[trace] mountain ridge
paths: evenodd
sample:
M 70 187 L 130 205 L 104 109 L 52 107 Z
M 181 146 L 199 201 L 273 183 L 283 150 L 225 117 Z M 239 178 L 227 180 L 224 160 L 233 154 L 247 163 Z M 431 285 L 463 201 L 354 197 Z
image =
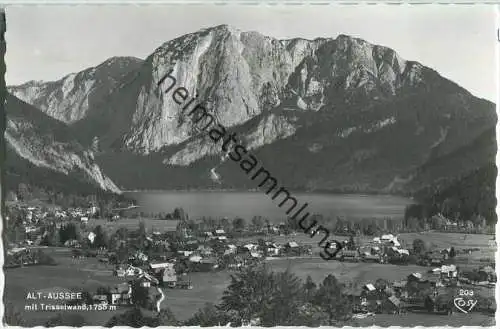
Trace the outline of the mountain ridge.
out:
M 102 92 L 85 111 L 78 110 L 78 118 L 68 123 L 82 146 L 92 148 L 97 163 L 117 184 L 127 189 L 231 188 L 254 189 L 235 165 L 221 159 L 221 148 L 188 124 L 170 94 L 165 94 L 166 82 L 158 89 L 157 82 L 172 68 L 177 87 L 184 87 L 193 95 L 229 130 L 238 132 L 242 140 L 273 173 L 278 173 L 291 189 L 352 191 L 390 193 L 412 193 L 440 178 L 460 177 L 490 163 L 496 150 L 488 138 L 476 152 L 476 161 L 470 161 L 454 170 L 442 170 L 456 165 L 455 161 L 467 155 L 467 148 L 496 124 L 497 118 L 493 102 L 476 97 L 459 85 L 420 63 L 402 58 L 391 48 L 372 44 L 362 39 L 340 34 L 335 38 L 295 38 L 279 40 L 256 32 L 245 32 L 224 24 L 183 35 L 163 43 L 142 61 L 132 64 L 119 74 L 116 82 L 102 86 Z M 209 177 L 212 169 L 223 177 L 220 185 Z M 79 101 L 90 95 L 86 88 L 80 88 Z M 454 161 L 445 160 L 451 154 Z
M 10 175 L 15 175 L 16 169 L 29 167 L 28 163 L 37 167 L 37 175 L 42 181 L 44 175 L 62 175 L 72 177 L 80 186 L 87 185 L 93 185 L 97 189 L 113 193 L 120 194 L 120 189 L 101 170 L 99 166 L 95 161 L 94 154 L 75 140 L 72 135 L 70 127 L 59 121 L 48 116 L 39 110 L 7 93 L 6 107 L 7 121 L 5 136 L 7 149 L 6 160 Z M 7 185 L 12 189 L 17 188 L 8 181 Z

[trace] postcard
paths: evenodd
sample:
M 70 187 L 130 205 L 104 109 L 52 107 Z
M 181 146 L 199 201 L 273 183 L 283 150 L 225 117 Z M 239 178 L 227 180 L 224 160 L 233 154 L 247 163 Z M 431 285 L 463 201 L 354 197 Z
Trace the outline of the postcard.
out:
M 5 6 L 0 17 L 0 75 L 3 123 L 1 169 L 4 266 L 3 321 L 6 326 L 129 327 L 188 326 L 415 327 L 494 327 L 496 307 L 496 136 L 498 92 L 498 40 L 497 7 L 490 5 L 331 5 L 178 3 L 143 5 L 45 5 Z

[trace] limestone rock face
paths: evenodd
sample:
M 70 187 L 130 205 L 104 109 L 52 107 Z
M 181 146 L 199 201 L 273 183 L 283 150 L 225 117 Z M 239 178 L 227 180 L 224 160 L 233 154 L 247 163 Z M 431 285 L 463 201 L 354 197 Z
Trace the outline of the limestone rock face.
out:
M 36 166 L 51 171 L 60 173 L 89 183 L 109 192 L 121 193 L 121 191 L 109 177 L 104 174 L 95 160 L 93 152 L 79 144 L 76 140 L 72 139 L 67 127 L 63 124 L 47 116 L 38 110 L 9 95 L 6 106 L 7 110 L 7 121 L 5 134 L 7 149 Z
M 76 122 L 86 116 L 89 109 L 98 101 L 111 92 L 124 77 L 133 70 L 139 67 L 142 62 L 140 59 L 129 57 L 113 57 L 104 62 L 96 67 L 90 68 L 77 73 L 72 73 L 57 81 L 50 82 L 36 81 L 30 81 L 21 85 L 8 87 L 8 91 L 21 100 L 38 108 L 50 116 L 58 120 L 68 123 Z
M 195 136 L 197 132 L 190 124 L 186 124 L 186 111 L 181 108 L 194 98 L 190 110 L 197 104 L 203 105 L 216 119 L 219 124 L 228 127 L 240 125 L 261 114 L 282 107 L 294 110 L 317 111 L 324 108 L 334 108 L 350 102 L 374 98 L 391 97 L 407 87 L 416 87 L 423 83 L 423 67 L 419 64 L 403 60 L 391 49 L 370 44 L 362 40 L 342 35 L 334 39 L 323 39 L 307 40 L 301 39 L 279 40 L 262 35 L 256 32 L 243 32 L 225 25 L 221 25 L 183 36 L 165 43 L 157 49 L 148 57 L 138 73 L 139 78 L 132 82 L 132 93 L 138 96 L 125 104 L 117 101 L 107 107 L 126 107 L 129 118 L 119 135 L 112 137 L 124 148 L 135 153 L 146 154 L 186 142 Z M 179 104 L 171 97 L 177 87 L 184 87 L 188 91 L 186 100 Z M 203 156 L 204 151 L 197 155 L 191 155 L 191 160 Z M 261 141 L 273 139 L 272 135 L 262 137 Z M 169 71 L 172 75 L 158 84 Z M 126 90 L 116 89 L 117 94 Z
M 274 164 L 290 185 L 299 189 L 330 189 L 391 192 L 399 182 L 411 182 L 410 177 L 423 177 L 422 172 L 433 172 L 420 179 L 422 184 L 443 176 L 432 171 L 452 173 L 432 164 L 453 153 L 460 153 L 493 125 L 497 118 L 492 103 L 476 98 L 464 89 L 419 63 L 401 58 L 394 50 L 345 35 L 330 38 L 278 40 L 255 32 L 244 32 L 225 24 L 184 35 L 166 42 L 153 51 L 144 61 L 117 59 L 109 61 L 119 66 L 109 78 L 96 78 L 103 65 L 68 76 L 55 83 L 32 83 L 10 88 L 11 92 L 53 117 L 68 123 L 81 145 L 92 151 L 107 173 L 116 181 L 131 188 L 206 187 L 205 177 L 217 176 L 218 183 L 230 188 L 249 187 L 227 163 L 221 141 L 215 143 L 193 120 L 189 113 L 196 106 L 202 106 L 215 119 L 212 126 L 219 125 L 231 132 L 237 132 L 240 141 L 266 163 Z M 458 168 L 452 175 L 462 175 L 482 161 Z M 490 146 L 485 145 L 482 158 L 490 157 Z M 129 170 L 121 162 L 126 161 Z

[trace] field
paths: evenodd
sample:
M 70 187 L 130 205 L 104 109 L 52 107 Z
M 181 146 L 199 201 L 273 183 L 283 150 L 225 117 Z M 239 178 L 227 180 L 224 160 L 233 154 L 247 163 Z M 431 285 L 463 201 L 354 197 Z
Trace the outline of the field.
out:
M 112 271 L 111 267 L 100 263 L 95 259 L 88 259 L 80 260 L 71 258 L 70 250 L 65 248 L 44 248 L 46 252 L 52 256 L 59 264 L 55 266 L 34 266 L 19 268 L 8 269 L 4 270 L 5 278 L 5 300 L 13 303 L 17 310 L 22 311 L 22 317 L 30 324 L 35 325 L 41 325 L 51 317 L 56 315 L 59 312 L 50 312 L 24 311 L 25 305 L 30 305 L 33 301 L 26 299 L 28 292 L 46 291 L 50 290 L 54 291 L 58 291 L 62 288 L 70 289 L 76 292 L 87 291 L 94 292 L 98 287 L 111 285 L 124 281 L 112 276 Z M 103 325 L 113 314 L 124 312 L 119 309 L 116 311 L 105 311 L 78 312 L 93 324 L 98 325 Z M 50 304 L 51 302 L 47 300 L 39 302 Z
M 33 324 L 41 324 L 56 313 L 24 311 L 24 306 L 31 303 L 26 298 L 27 293 L 49 288 L 58 289 L 62 288 L 93 291 L 100 286 L 114 285 L 125 279 L 113 277 L 111 266 L 99 263 L 95 258 L 79 260 L 71 258 L 69 248 L 46 248 L 59 264 L 55 266 L 37 266 L 5 270 L 5 299 L 14 303 L 17 309 L 23 312 L 23 317 Z M 403 279 L 412 272 L 426 272 L 429 268 L 413 265 L 401 266 L 371 263 L 346 263 L 334 261 L 325 261 L 318 257 L 317 249 L 312 256 L 298 259 L 276 259 L 267 262 L 273 270 L 280 271 L 288 269 L 304 280 L 309 274 L 315 282 L 319 283 L 329 274 L 334 274 L 341 282 L 361 284 L 374 281 L 379 278 L 391 281 Z M 231 273 L 226 271 L 211 273 L 192 273 L 189 277 L 195 287 L 191 290 L 164 289 L 166 298 L 161 307 L 169 307 L 178 319 L 186 320 L 207 303 L 219 303 L 225 289 L 229 282 Z M 412 314 L 401 316 L 376 315 L 375 317 L 361 320 L 355 320 L 352 325 L 427 325 L 445 324 L 480 325 L 492 319 L 487 316 L 475 313 L 466 315 L 459 314 L 449 318 L 445 316 Z M 420 238 L 442 248 L 453 246 L 458 249 L 479 247 L 483 251 L 466 256 L 478 260 L 485 255 L 492 256 L 494 250 L 489 243 L 490 235 L 470 235 L 464 240 L 463 235 L 457 234 L 434 233 L 416 234 L 401 234 L 401 240 L 410 244 L 416 238 Z M 90 325 L 104 325 L 114 314 L 123 312 L 126 308 L 115 311 L 94 311 L 82 313 Z M 291 237 L 278 236 L 273 239 L 277 242 L 282 243 L 290 241 L 315 245 L 319 239 L 312 239 L 302 233 Z M 490 288 L 485 294 L 491 295 L 495 292 Z M 341 240 L 346 237 L 336 237 Z

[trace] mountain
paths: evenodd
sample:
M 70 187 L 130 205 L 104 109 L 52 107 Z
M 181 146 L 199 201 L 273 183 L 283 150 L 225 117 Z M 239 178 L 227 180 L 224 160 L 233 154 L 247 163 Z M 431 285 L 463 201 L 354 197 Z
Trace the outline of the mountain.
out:
M 417 62 L 401 58 L 394 50 L 345 35 L 332 38 L 278 40 L 255 32 L 242 32 L 225 24 L 182 36 L 164 43 L 111 88 L 106 89 L 105 96 L 91 103 L 84 114 L 72 115 L 80 119 L 69 122 L 79 142 L 94 150 L 97 162 L 114 181 L 130 189 L 208 188 L 255 188 L 255 182 L 250 181 L 238 165 L 222 157 L 220 146 L 194 127 L 173 98 L 170 86 L 175 78 L 176 87 L 185 87 L 192 99 L 206 107 L 220 125 L 238 133 L 239 139 L 282 184 L 294 189 L 353 192 L 413 193 L 439 180 L 461 177 L 494 161 L 497 146 L 491 135 L 497 120 L 494 103 L 478 98 L 432 69 Z M 37 102 L 48 103 L 50 97 L 44 95 Z M 157 85 L 170 70 L 173 78 L 167 78 Z M 478 140 L 482 140 L 480 149 L 473 147 Z M 86 90 L 82 81 L 76 89 Z
M 113 193 L 120 193 L 120 190 L 109 177 L 104 174 L 95 160 L 93 153 L 75 140 L 70 127 L 63 123 L 52 118 L 30 105 L 23 102 L 12 95 L 8 94 L 6 104 L 7 122 L 5 136 L 7 150 L 5 167 L 7 188 L 14 191 L 19 183 L 27 183 L 31 186 L 41 187 L 59 192 L 64 191 L 82 193 L 96 193 L 101 190 Z
M 92 108 L 100 100 L 106 97 L 110 92 L 114 88 L 132 71 L 138 68 L 141 64 L 142 60 L 132 57 L 114 57 L 107 60 L 99 65 L 77 73 L 72 73 L 57 81 L 50 82 L 36 81 L 30 81 L 21 85 L 8 87 L 8 91 L 18 98 L 36 107 L 55 119 L 68 123 L 72 123 L 81 119 L 87 115 L 89 108 Z

